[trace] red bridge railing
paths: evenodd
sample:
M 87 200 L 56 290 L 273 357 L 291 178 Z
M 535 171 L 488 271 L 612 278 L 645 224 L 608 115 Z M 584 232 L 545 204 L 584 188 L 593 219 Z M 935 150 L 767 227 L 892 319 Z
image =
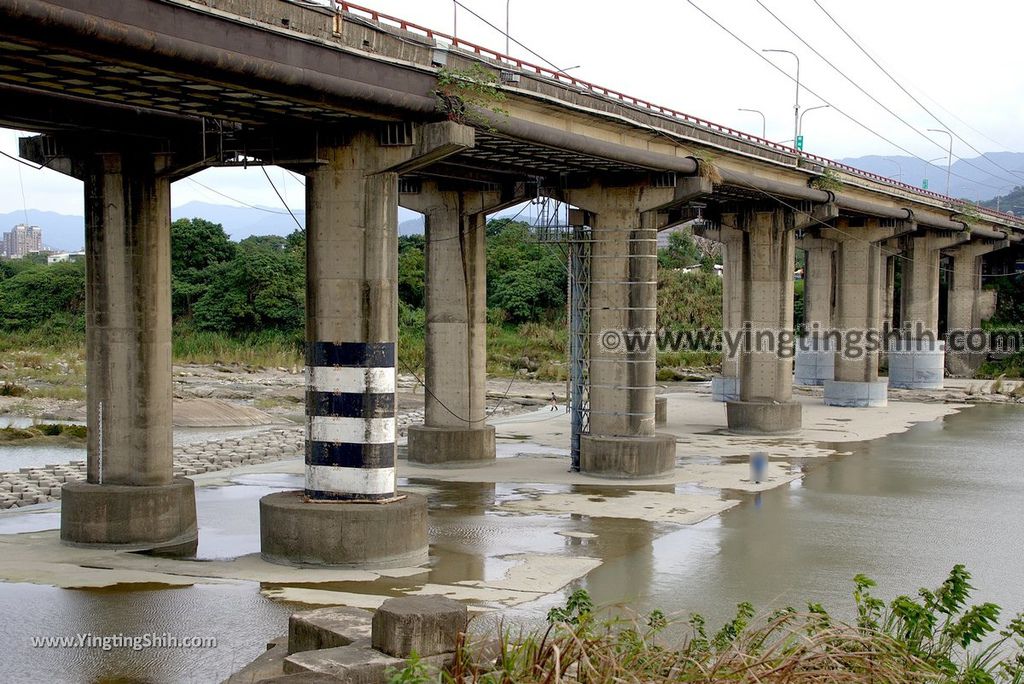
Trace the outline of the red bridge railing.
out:
M 914 194 L 941 201 L 953 211 L 968 206 L 967 202 L 901 182 L 891 178 L 863 170 L 703 119 L 571 76 L 559 70 L 534 64 L 443 32 L 437 31 L 394 16 L 343 0 L 335 0 L 335 4 L 341 11 L 359 16 L 431 39 L 441 39 L 448 42 L 454 47 L 480 55 L 498 63 L 537 75 L 682 122 L 796 157 Z M 982 213 L 1018 224 L 1021 220 L 1014 215 L 985 208 L 978 208 Z

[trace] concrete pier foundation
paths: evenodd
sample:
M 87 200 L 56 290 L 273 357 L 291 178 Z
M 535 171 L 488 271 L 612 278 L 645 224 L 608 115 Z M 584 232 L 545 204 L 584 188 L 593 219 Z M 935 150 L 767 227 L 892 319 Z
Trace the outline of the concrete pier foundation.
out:
M 799 246 L 806 251 L 804 278 L 804 326 L 806 333 L 796 344 L 794 382 L 799 385 L 812 386 L 822 386 L 825 381 L 834 379 L 834 347 L 828 334 L 832 326 L 832 312 L 834 296 L 834 263 L 835 245 L 834 241 L 817 238 L 805 237 L 799 240 Z
M 849 220 L 837 218 L 837 229 L 828 236 L 837 242 L 836 257 L 836 295 L 834 317 L 834 327 L 839 335 L 839 344 L 835 354 L 835 380 L 824 382 L 824 401 L 826 405 L 848 407 L 887 406 L 887 380 L 878 378 L 880 334 L 882 277 L 881 272 L 881 249 L 878 243 L 870 240 L 878 238 L 878 223 L 870 220 L 861 225 L 851 225 Z M 874 341 L 867 338 L 872 330 L 878 336 Z
M 889 386 L 907 389 L 939 389 L 943 387 L 945 346 L 938 334 L 940 271 L 940 251 L 968 240 L 970 235 L 958 234 L 945 236 L 932 233 L 924 233 L 904 237 L 904 256 L 900 289 L 901 305 L 901 328 L 909 332 L 909 338 L 893 341 L 887 348 L 889 378 Z
M 753 204 L 745 206 L 734 213 L 723 213 L 722 223 L 742 230 L 743 272 L 742 319 L 749 332 L 739 358 L 740 400 L 727 402 L 727 417 L 729 430 L 740 433 L 769 434 L 793 432 L 801 428 L 801 406 L 792 399 L 793 361 L 793 278 L 795 247 L 795 233 L 792 214 L 774 207 Z
M 656 434 L 656 345 L 631 351 L 610 347 L 601 339 L 606 331 L 654 330 L 656 325 L 657 293 L 656 217 L 653 212 L 643 212 L 644 186 L 606 187 L 596 185 L 584 190 L 572 191 L 568 201 L 588 211 L 591 226 L 590 285 L 590 434 L 582 435 L 580 447 L 580 472 L 607 477 L 653 477 L 671 472 L 675 465 L 675 437 Z
M 996 306 L 996 291 L 981 289 L 982 256 L 1011 246 L 1009 240 L 979 240 L 957 246 L 947 252 L 951 257 L 951 276 L 949 280 L 947 307 L 947 334 L 951 340 L 956 336 L 965 341 L 968 335 L 980 329 L 983 321 L 994 315 Z M 987 352 L 960 350 L 950 354 L 948 349 L 945 358 L 946 369 L 952 376 L 971 377 L 987 357 Z
M 396 442 L 395 394 L 397 323 L 397 224 L 398 174 L 387 169 L 398 149 L 381 146 L 373 132 L 355 132 L 347 143 L 322 146 L 318 155 L 326 161 L 306 173 L 307 211 L 307 424 L 304 491 L 271 494 L 260 500 L 261 554 L 268 561 L 287 564 L 376 566 L 418 564 L 427 559 L 427 505 L 423 496 L 396 492 Z
M 423 424 L 410 426 L 408 433 L 408 457 L 410 461 L 428 464 L 466 462 L 485 464 L 495 459 L 495 428 L 486 424 L 486 212 L 500 209 L 516 200 L 503 200 L 496 192 L 441 190 L 435 183 L 424 182 L 416 193 L 403 194 L 400 199 L 402 206 L 419 211 L 425 216 L 426 262 L 425 293 L 426 325 L 425 356 L 425 412 Z
M 66 484 L 62 491 L 61 538 L 65 544 L 143 550 L 179 555 L 194 554 L 197 538 L 194 486 L 190 480 L 173 478 L 171 410 L 170 180 L 161 175 L 166 158 L 139 150 L 83 154 L 71 164 L 85 185 L 87 284 L 86 304 L 87 398 L 87 482 Z
M 734 338 L 741 333 L 743 321 L 744 256 L 742 231 L 730 226 L 716 226 L 712 228 L 706 228 L 701 232 L 702 236 L 720 243 L 722 248 L 723 270 L 722 274 L 723 297 L 722 314 L 723 334 Z M 740 400 L 739 356 L 734 349 L 730 348 L 727 340 L 723 346 L 721 374 L 712 378 L 711 383 L 712 400 L 719 402 L 735 401 Z

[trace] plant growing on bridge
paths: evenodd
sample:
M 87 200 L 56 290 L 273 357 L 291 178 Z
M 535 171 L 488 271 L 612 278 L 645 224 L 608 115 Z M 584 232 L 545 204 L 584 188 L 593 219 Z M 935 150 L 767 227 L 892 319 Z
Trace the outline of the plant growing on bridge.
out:
M 837 172 L 833 169 L 825 168 L 820 175 L 811 180 L 810 185 L 814 188 L 822 191 L 831 192 L 835 192 L 841 189 L 843 184 Z
M 954 220 L 962 221 L 966 225 L 968 229 L 981 221 L 982 217 L 979 206 L 970 202 L 965 202 L 958 206 L 951 207 L 955 212 L 953 216 Z
M 500 88 L 496 74 L 477 63 L 465 69 L 450 69 L 446 67 L 439 70 L 437 75 L 438 85 L 437 93 L 440 109 L 445 112 L 450 120 L 465 124 L 475 124 L 491 130 L 490 122 L 484 111 L 497 115 L 505 115 L 509 113 L 498 105 L 507 98 Z
M 697 175 L 703 178 L 710 180 L 712 184 L 717 185 L 722 183 L 723 179 L 714 161 L 715 157 L 709 153 L 703 152 L 696 152 L 691 156 L 697 163 Z

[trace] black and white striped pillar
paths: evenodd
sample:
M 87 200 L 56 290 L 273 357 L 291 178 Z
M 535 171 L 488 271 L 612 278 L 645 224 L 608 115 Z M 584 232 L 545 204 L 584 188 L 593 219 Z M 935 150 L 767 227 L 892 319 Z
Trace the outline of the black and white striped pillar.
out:
M 306 413 L 305 492 L 310 499 L 332 501 L 379 501 L 393 499 L 395 495 L 396 421 L 395 402 L 395 376 L 396 346 L 394 342 L 347 343 L 313 342 L 308 344 Z

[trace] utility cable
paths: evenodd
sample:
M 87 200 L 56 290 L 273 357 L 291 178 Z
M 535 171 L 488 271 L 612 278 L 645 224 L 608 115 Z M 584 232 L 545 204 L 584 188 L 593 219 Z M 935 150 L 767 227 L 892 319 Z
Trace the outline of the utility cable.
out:
M 905 153 L 940 171 L 944 170 L 888 138 L 820 95 L 805 84 L 800 84 L 804 89 L 832 108 L 853 123 Z M 698 5 L 692 0 L 686 0 L 688 3 L 721 29 L 745 47 L 751 52 L 787 78 L 795 82 L 795 77 L 777 65 Z M 972 183 L 977 182 L 954 173 L 949 174 Z
M 834 16 L 825 9 L 818 0 L 814 0 L 815 4 L 856 47 L 884 74 L 911 99 L 945 129 L 975 152 L 997 167 L 1016 176 L 1020 179 L 1024 178 L 1020 173 L 1006 168 L 996 162 L 978 149 L 958 134 L 947 124 L 939 118 L 905 87 L 887 70 L 836 20 Z
M 293 220 L 300 231 L 304 231 L 304 226 L 300 223 L 290 208 L 271 178 L 265 167 L 267 166 L 260 166 L 261 170 L 277 196 Z
M 763 10 L 773 18 L 784 28 L 831 68 L 862 93 L 883 109 L 925 140 L 946 152 L 947 148 L 934 140 L 862 87 L 814 47 L 774 12 L 761 0 L 756 0 Z M 990 177 L 1014 183 L 1022 182 L 1021 178 L 1010 179 L 1005 177 L 1001 177 L 979 167 L 968 160 L 953 154 L 953 158 L 985 174 Z M 994 189 L 995 186 L 978 183 Z M 975 149 L 981 156 L 985 155 Z M 1013 173 L 1006 169 L 1002 170 Z

